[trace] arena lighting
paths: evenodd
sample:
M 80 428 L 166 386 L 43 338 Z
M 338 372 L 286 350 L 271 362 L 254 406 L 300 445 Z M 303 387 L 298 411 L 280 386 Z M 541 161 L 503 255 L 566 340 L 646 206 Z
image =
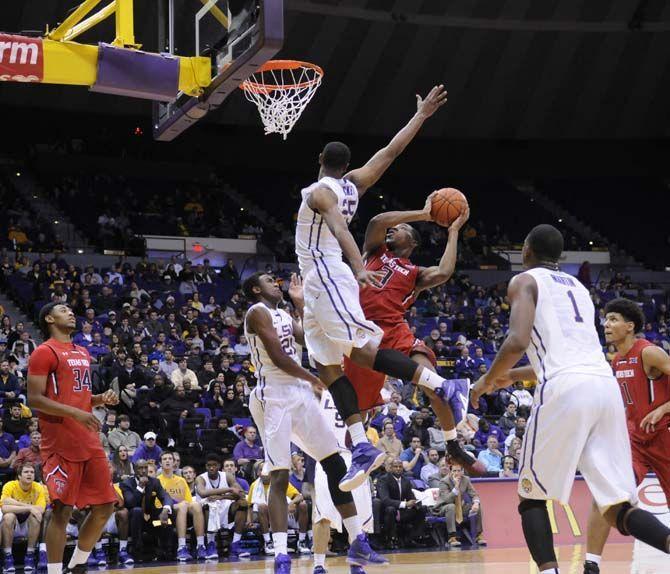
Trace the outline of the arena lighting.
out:
M 21 176 L 21 172 L 16 172 L 16 177 L 20 177 Z
M 562 217 L 561 219 L 560 217 L 558 220 L 559 223 L 562 223 L 563 221 Z
M 53 220 L 55 221 L 52 223 L 57 224 L 60 222 L 58 220 Z
M 77 249 L 77 253 L 79 254 L 83 254 L 84 252 L 84 250 L 82 249 Z
M 593 241 L 589 241 L 589 245 L 593 246 L 592 245 L 594 244 Z
M 379 197 L 379 199 L 383 199 L 383 195 L 380 194 Z

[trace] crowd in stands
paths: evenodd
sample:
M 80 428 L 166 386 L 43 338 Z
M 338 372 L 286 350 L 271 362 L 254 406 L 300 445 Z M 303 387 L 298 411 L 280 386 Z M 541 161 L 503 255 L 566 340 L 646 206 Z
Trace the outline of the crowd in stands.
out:
M 132 265 L 124 259 L 106 269 L 78 268 L 62 259 L 3 260 L 3 285 L 31 315 L 47 300 L 71 304 L 78 320 L 75 342 L 87 348 L 93 360 L 93 392 L 113 389 L 121 396 L 117 407 L 95 409 L 102 423 L 100 439 L 108 454 L 119 499 L 117 512 L 105 530 L 118 541 L 118 551 L 98 545 L 90 561 L 100 566 L 111 559 L 126 563 L 154 558 L 156 554 L 184 561 L 218 557 L 226 550 L 237 556 L 272 552 L 267 513 L 267 478 L 261 474 L 263 450 L 248 408 L 248 397 L 256 382 L 242 325 L 248 304 L 239 288 L 239 273 L 231 261 L 222 270 L 174 258 L 163 262 L 144 259 Z M 441 544 L 451 548 L 464 544 L 485 544 L 477 485 L 445 457 L 444 436 L 421 389 L 400 380 L 388 380 L 383 395 L 387 404 L 371 414 L 367 436 L 387 454 L 386 464 L 373 477 L 374 544 L 389 548 Z M 38 341 L 6 314 L 0 322 L 0 478 L 2 482 L 2 537 L 6 572 L 12 559 L 13 540 L 27 538 L 26 564 L 37 564 L 44 549 L 43 526 L 49 515 L 47 494 L 42 487 L 39 423 L 25 403 L 27 365 Z M 413 331 L 435 351 L 441 375 L 476 379 L 488 369 L 506 333 L 510 309 L 503 286 L 473 285 L 467 275 L 459 275 L 419 299 L 406 315 Z M 458 427 L 459 441 L 484 464 L 490 477 L 515 478 L 534 389 L 532 381 L 517 381 L 512 387 L 482 398 Z M 295 449 L 289 496 L 296 552 L 309 553 L 313 464 Z M 670 315 L 664 298 L 637 294 L 648 321 L 643 336 L 668 348 Z M 626 277 L 617 274 L 608 282 L 589 286 L 599 314 L 597 327 L 602 336 L 603 305 L 635 288 Z M 155 496 L 138 499 L 136 486 L 150 484 Z M 79 509 L 69 531 L 73 537 L 87 509 Z M 429 489 L 437 489 L 435 498 L 422 496 Z M 192 546 L 186 524 L 192 524 Z

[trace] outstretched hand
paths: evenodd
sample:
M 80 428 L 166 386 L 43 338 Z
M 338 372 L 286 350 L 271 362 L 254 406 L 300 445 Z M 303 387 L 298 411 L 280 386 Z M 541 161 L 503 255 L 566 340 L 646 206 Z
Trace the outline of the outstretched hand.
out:
M 304 303 L 304 295 L 303 288 L 302 279 L 296 272 L 291 274 L 289 289 L 288 287 L 288 293 L 291 299 L 295 304 Z
M 426 199 L 423 209 L 421 210 L 425 218 L 425 221 L 433 221 L 431 213 L 432 207 L 432 201 L 433 197 L 437 194 L 437 191 L 433 191 Z
M 433 87 L 424 100 L 419 94 L 416 95 L 417 101 L 417 112 L 424 115 L 426 117 L 430 117 L 441 107 L 447 102 L 447 93 L 443 85 L 441 84 Z

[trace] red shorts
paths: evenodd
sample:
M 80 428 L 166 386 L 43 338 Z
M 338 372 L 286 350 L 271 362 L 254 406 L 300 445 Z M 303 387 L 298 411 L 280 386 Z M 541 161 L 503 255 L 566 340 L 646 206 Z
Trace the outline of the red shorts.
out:
M 640 484 L 650 468 L 656 474 L 660 485 L 665 494 L 668 504 L 670 504 L 670 429 L 664 429 L 648 439 L 641 442 L 635 438 L 631 439 L 632 458 L 634 471 L 637 484 Z
M 82 509 L 90 505 L 100 505 L 118 501 L 116 493 L 112 485 L 112 478 L 107 457 L 96 457 L 86 461 L 70 461 L 57 454 L 51 454 L 44 463 L 42 471 L 51 501 L 58 500 L 64 505 L 73 506 Z
M 379 372 L 361 367 L 353 363 L 349 358 L 344 357 L 344 373 L 352 383 L 357 393 L 360 411 L 366 411 L 383 404 L 380 393 L 385 381 L 386 375 Z M 381 349 L 394 349 L 410 357 L 415 354 L 424 354 L 435 367 L 436 357 L 432 350 L 421 340 L 416 338 L 412 333 L 407 323 L 403 321 L 393 324 L 386 324 L 376 323 L 385 332 L 379 347 Z

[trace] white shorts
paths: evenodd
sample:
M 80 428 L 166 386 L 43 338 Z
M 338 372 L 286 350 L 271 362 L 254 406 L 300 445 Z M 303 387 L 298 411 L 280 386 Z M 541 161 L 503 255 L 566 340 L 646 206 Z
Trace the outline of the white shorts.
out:
M 109 518 L 102 532 L 113 535 L 118 535 L 118 530 L 116 520 L 116 512 L 114 512 Z
M 295 379 L 295 384 L 278 383 L 268 380 L 262 389 L 257 387 L 250 396 L 249 407 L 254 420 L 258 427 L 265 451 L 266 462 L 269 471 L 291 468 L 291 442 L 295 443 L 307 454 L 318 461 L 330 456 L 339 450 L 337 440 L 324 415 L 309 383 Z
M 312 269 L 308 271 L 303 283 L 305 304 L 303 323 L 306 344 L 311 358 L 322 365 L 340 365 L 344 355 L 349 356 L 353 348 L 361 348 L 371 341 L 378 344 L 383 336 L 383 331 L 376 325 L 366 319 L 359 301 L 359 286 L 349 266 L 343 262 L 331 260 L 318 260 Z
M 203 505 L 207 504 L 209 509 L 207 531 L 210 532 L 216 532 L 223 528 L 230 528 L 229 510 L 234 501 L 230 500 L 219 500 L 207 501 L 206 499 L 199 502 Z
M 526 429 L 520 464 L 518 493 L 525 498 L 542 500 L 555 499 L 568 504 L 576 470 L 581 472 L 598 506 L 603 510 L 612 505 L 623 502 L 636 503 L 637 497 L 630 446 L 623 404 L 616 378 L 590 375 L 565 374 L 545 382 L 536 389 L 534 402 Z
M 322 520 L 329 520 L 331 528 L 333 528 L 342 533 L 342 519 L 333 502 L 329 491 L 327 477 L 321 465 L 317 462 L 315 474 L 315 490 L 313 504 L 312 521 L 314 525 Z M 370 483 L 367 481 L 352 491 L 357 513 L 360 518 L 364 532 L 372 533 L 374 529 Z M 351 462 L 351 452 L 345 451 L 340 453 L 349 468 Z

